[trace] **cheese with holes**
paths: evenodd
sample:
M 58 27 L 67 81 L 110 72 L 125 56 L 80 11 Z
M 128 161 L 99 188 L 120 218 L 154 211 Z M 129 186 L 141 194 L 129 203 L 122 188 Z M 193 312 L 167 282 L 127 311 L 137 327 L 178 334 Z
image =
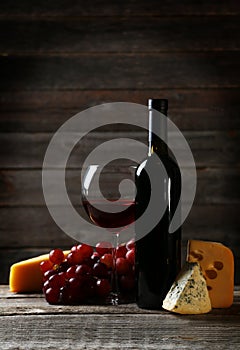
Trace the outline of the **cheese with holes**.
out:
M 188 244 L 187 255 L 187 260 L 190 262 L 198 261 L 202 269 L 203 274 L 206 279 L 210 298 L 211 302 L 213 308 L 226 308 L 231 306 L 233 302 L 234 288 L 234 259 L 232 251 L 221 243 L 204 241 L 194 240 L 189 240 Z
M 44 254 L 46 255 L 41 255 L 27 260 L 21 261 L 12 265 L 10 269 L 9 283 L 10 291 L 13 292 L 41 292 L 42 290 L 43 279 L 41 270 L 40 269 L 40 263 L 49 259 L 49 254 Z M 65 258 L 70 251 L 64 251 Z
M 168 293 L 164 299 L 162 307 L 167 310 L 173 312 L 181 314 L 197 314 L 208 313 L 211 309 L 211 304 L 207 288 L 206 282 L 202 274 L 201 269 L 199 264 L 195 262 L 191 263 L 186 262 L 186 263 L 180 272 Z

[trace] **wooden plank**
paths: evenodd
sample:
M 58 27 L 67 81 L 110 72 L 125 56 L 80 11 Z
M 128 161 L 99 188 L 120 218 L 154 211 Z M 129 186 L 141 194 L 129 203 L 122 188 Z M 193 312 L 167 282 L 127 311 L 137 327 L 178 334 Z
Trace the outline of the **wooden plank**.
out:
M 179 110 L 183 111 L 186 110 L 203 109 L 217 110 L 220 114 L 223 110 L 223 108 L 240 109 L 239 94 L 239 90 L 234 88 L 200 89 L 178 89 L 170 88 L 161 90 L 148 89 L 140 90 L 98 90 L 94 89 L 88 90 L 69 90 L 59 91 L 55 90 L 41 91 L 2 91 L 0 96 L 1 108 L 1 112 L 34 112 L 39 113 L 38 109 L 42 108 L 44 112 L 48 111 L 55 112 L 58 107 L 60 110 L 72 111 L 74 114 L 82 110 L 102 103 L 122 101 L 142 104 L 146 106 L 148 98 L 169 98 L 169 113 L 172 109 L 175 111 Z
M 216 88 L 239 87 L 240 83 L 240 77 L 236 72 L 240 70 L 240 52 L 220 52 L 218 53 L 184 53 L 141 54 L 135 55 L 131 53 L 127 54 L 92 54 L 83 55 L 78 57 L 65 55 L 60 57 L 30 56 L 18 57 L 14 56 L 0 57 L 0 62 L 2 69 L 0 84 L 0 90 L 29 90 L 64 89 L 143 89 L 190 88 Z
M 0 218 L 1 222 L 1 229 L 0 248 L 7 247 L 11 248 L 16 247 L 34 247 L 40 249 L 45 249 L 49 250 L 49 247 L 57 246 L 69 248 L 75 241 L 68 236 L 55 224 L 46 207 L 34 208 L 27 208 L 22 207 L 18 208 L 4 208 L 0 209 L 1 214 Z M 93 231 L 94 233 L 94 226 Z
M 8 286 L 0 286 L 1 303 L 0 308 L 1 321 L 0 325 L 1 349 L 13 349 L 16 345 L 14 341 L 18 342 L 18 348 L 31 348 L 34 341 L 34 348 L 46 349 L 59 347 L 59 339 L 61 339 L 61 348 L 65 349 L 65 342 L 67 342 L 66 350 L 73 347 L 80 350 L 81 348 L 96 349 L 109 347 L 119 349 L 119 343 L 121 337 L 121 344 L 131 349 L 142 348 L 148 349 L 161 348 L 173 348 L 177 344 L 178 348 L 190 349 L 197 341 L 204 345 L 204 349 L 210 349 L 214 342 L 218 342 L 217 331 L 222 332 L 224 327 L 224 336 L 221 343 L 225 346 L 226 339 L 228 339 L 227 348 L 236 347 L 239 337 L 238 327 L 239 321 L 240 294 L 237 286 L 234 292 L 234 303 L 230 309 L 213 309 L 209 314 L 203 315 L 178 317 L 165 311 L 146 310 L 138 308 L 135 304 L 121 305 L 117 307 L 96 305 L 88 306 L 54 306 L 47 304 L 41 295 L 37 294 L 33 295 L 15 294 L 8 292 Z M 67 320 L 68 328 L 65 321 L 66 336 L 63 341 L 59 336 L 63 317 Z M 225 330 L 234 332 L 234 337 L 228 338 Z M 111 341 L 103 341 L 110 330 Z M 16 333 L 16 338 L 10 336 L 9 328 Z M 191 330 L 186 333 L 186 327 L 191 321 Z M 30 337 L 25 336 L 30 329 L 34 335 Z M 48 338 L 41 335 L 48 329 Z M 80 329 L 77 334 L 74 328 L 78 325 Z M 141 320 L 141 337 L 138 332 Z M 107 325 L 107 320 L 111 321 L 111 327 Z M 39 339 L 37 339 L 37 327 L 39 331 Z M 152 339 L 147 345 L 146 339 Z M 206 330 L 211 336 L 207 338 Z M 27 332 L 27 322 L 30 326 Z M 80 331 L 81 338 L 77 337 Z M 96 320 L 94 325 L 91 320 Z M 125 321 L 125 326 L 120 325 Z M 21 331 L 18 330 L 21 323 Z M 143 338 L 146 343 L 143 345 Z M 53 332 L 49 333 L 50 328 Z M 124 335 L 121 334 L 124 329 Z M 142 343 L 140 347 L 140 338 Z
M 197 170 L 197 190 L 195 200 L 195 205 L 212 204 L 234 204 L 238 205 L 240 202 L 240 188 L 239 184 L 240 172 L 240 168 L 234 169 L 225 168 L 221 169 L 209 168 L 201 168 Z M 41 206 L 45 205 L 42 188 L 42 174 L 41 170 L 0 170 L 0 206 L 6 207 L 17 206 Z M 66 182 L 69 197 L 74 205 L 80 205 L 80 193 L 79 186 L 81 175 L 81 169 L 77 170 L 70 170 L 66 172 Z M 113 173 L 107 174 L 102 184 L 107 188 L 110 183 L 118 185 L 120 180 L 127 176 L 126 172 L 120 168 L 114 179 Z M 60 197 L 56 197 L 53 204 L 56 205 L 60 204 Z M 57 180 L 59 171 L 55 171 L 52 175 Z M 187 179 L 188 173 L 188 169 L 184 169 L 184 175 Z
M 49 306 L 40 295 L 18 295 L 9 293 L 6 286 L 1 286 L 0 291 L 1 298 L 0 311 L 1 318 L 0 329 L 1 345 L 3 349 L 24 348 L 35 348 L 46 349 L 59 348 L 59 339 L 61 339 L 61 349 L 77 348 L 100 349 L 108 346 L 112 349 L 119 349 L 119 343 L 130 349 L 138 349 L 171 348 L 175 347 L 189 349 L 196 346 L 197 341 L 204 345 L 204 349 L 210 349 L 221 337 L 221 344 L 225 345 L 227 339 L 227 349 L 232 349 L 239 342 L 239 288 L 235 289 L 234 303 L 232 307 L 224 310 L 216 309 L 205 315 L 177 317 L 165 311 L 152 311 L 140 309 L 135 304 L 121 305 L 117 307 L 96 305 L 90 306 Z M 61 337 L 63 322 L 65 326 L 64 342 Z M 186 327 L 191 321 L 191 329 L 186 334 Z M 17 335 L 10 337 L 9 328 Z M 47 341 L 43 335 L 47 331 Z M 31 337 L 26 336 L 30 329 Z M 224 337 L 221 336 L 224 329 Z M 233 337 L 230 331 L 234 333 Z
M 165 310 L 148 310 L 139 308 L 135 303 L 121 304 L 117 307 L 110 305 L 79 305 L 69 306 L 71 305 L 57 306 L 49 305 L 45 300 L 42 293 L 27 294 L 19 293 L 13 293 L 9 291 L 9 285 L 0 285 L 0 298 L 1 296 L 0 312 L 0 316 L 31 315 L 45 314 L 58 315 L 63 313 L 75 315 L 80 314 L 88 315 L 101 314 L 112 314 L 116 315 L 135 314 L 155 315 L 166 314 Z M 238 315 L 240 304 L 240 286 L 235 286 L 234 291 L 234 298 L 233 305 L 225 310 L 213 309 L 209 315 L 220 315 L 224 316 L 231 315 Z
M 191 52 L 196 51 L 209 51 L 230 50 L 237 51 L 240 49 L 238 37 L 240 19 L 238 16 L 230 17 L 226 16 L 214 17 L 181 17 L 165 18 L 153 17 L 143 22 L 142 18 L 137 17 L 129 18 L 116 17 L 112 18 L 83 18 L 80 20 L 43 20 L 37 21 L 32 19 L 25 21 L 16 19 L 0 21 L 0 32 L 4 33 L 0 42 L 0 52 L 12 55 L 16 53 L 59 53 L 122 52 L 176 52 L 188 51 L 191 47 Z
M 136 315 L 130 314 L 110 314 L 102 315 L 94 314 L 93 316 L 81 314 L 47 315 L 35 315 L 26 317 L 22 316 L 0 316 L 0 322 L 1 346 L 5 349 L 21 348 L 28 349 L 32 348 L 37 349 L 52 349 L 61 347 L 61 349 L 87 349 L 92 350 L 109 348 L 114 350 L 119 349 L 171 349 L 175 348 L 182 349 L 211 349 L 216 346 L 220 349 L 226 349 L 233 350 L 237 348 L 240 342 L 239 329 L 239 315 L 217 316 L 213 314 L 205 315 L 178 317 L 166 312 L 161 313 Z M 10 336 L 12 331 L 15 337 Z
M 1 16 L 22 16 L 20 17 L 35 16 L 39 17 L 46 16 L 101 16 L 143 16 L 150 16 L 187 15 L 211 15 L 220 14 L 224 15 L 231 14 L 239 14 L 239 4 L 237 0 L 231 0 L 219 3 L 217 0 L 207 1 L 208 0 L 201 1 L 201 4 L 197 4 L 191 0 L 184 0 L 180 2 L 177 2 L 173 0 L 164 0 L 160 2 L 157 0 L 152 0 L 147 2 L 144 0 L 133 0 L 130 2 L 126 0 L 113 2 L 109 0 L 107 1 L 99 0 L 94 2 L 94 6 L 90 3 L 83 2 L 81 1 L 77 2 L 73 0 L 65 1 L 62 0 L 57 3 L 50 3 L 46 0 L 41 1 L 41 3 L 37 0 L 25 0 L 16 3 L 14 0 L 10 0 L 6 2 L 1 2 L 0 9 Z
M 229 244 L 233 246 L 236 244 L 236 249 L 238 249 L 239 243 L 239 231 L 240 219 L 236 213 L 239 210 L 237 206 L 229 204 L 230 205 L 201 205 L 193 205 L 193 206 L 184 224 L 183 229 L 183 238 L 187 240 L 192 238 L 190 237 L 195 237 L 195 239 L 210 240 L 214 240 L 223 242 L 227 245 Z
M 3 132 L 41 132 L 49 132 L 57 130 L 68 118 L 85 109 L 99 104 L 111 102 L 122 101 L 137 103 L 146 105 L 148 97 L 160 97 L 169 99 L 169 116 L 178 126 L 181 130 L 215 130 L 240 129 L 240 120 L 239 115 L 240 111 L 239 94 L 239 89 L 181 90 L 171 89 L 165 90 L 112 90 L 62 91 L 21 91 L 1 92 L 0 99 L 0 130 Z
M 0 295 L 2 302 L 0 305 L 0 315 L 15 315 L 32 314 L 36 314 L 36 310 L 28 307 L 32 304 L 37 304 L 43 308 L 42 311 L 43 312 L 54 314 L 54 313 L 58 314 L 63 312 L 67 313 L 67 310 L 73 314 L 77 314 L 81 313 L 86 314 L 95 314 L 93 313 L 102 314 L 110 313 L 117 314 L 137 314 L 135 313 L 144 314 L 151 314 L 160 313 L 164 310 L 149 310 L 140 308 L 139 309 L 135 303 L 121 304 L 117 307 L 110 305 L 104 306 L 106 305 L 73 305 L 75 306 L 65 305 L 63 309 L 60 305 L 56 306 L 46 304 L 42 293 L 16 293 L 10 292 L 8 284 L 0 284 Z M 224 310 L 225 312 L 234 313 L 237 306 L 240 302 L 240 286 L 234 285 L 234 299 L 233 301 L 234 305 L 226 310 Z M 214 310 L 214 314 L 218 314 L 223 311 L 218 309 Z M 17 308 L 19 304 L 21 304 L 21 308 Z
M 46 207 L 21 207 L 17 208 L 12 207 L 8 208 L 0 208 L 0 220 L 1 225 L 0 248 L 14 248 L 34 247 L 40 249 L 59 246 L 67 249 L 75 241 L 63 233 L 58 227 L 51 217 Z M 238 206 L 229 204 L 216 206 L 206 205 L 194 205 L 183 227 L 183 239 L 186 240 L 191 238 L 207 240 L 215 240 L 225 242 L 232 245 L 240 246 L 239 235 L 240 219 L 238 213 L 239 211 Z M 94 225 L 90 226 L 83 224 L 80 230 L 85 236 L 96 234 L 96 239 L 99 239 L 97 229 Z M 112 239 L 110 234 L 109 239 Z
M 240 151 L 239 132 L 235 131 L 218 132 L 213 131 L 209 132 L 183 132 L 189 144 L 198 167 L 212 167 L 239 166 L 239 159 L 238 155 Z M 48 133 L 2 133 L 0 136 L 0 165 L 1 169 L 36 168 L 42 168 L 43 161 L 46 150 L 50 140 L 53 135 Z M 81 167 L 86 156 L 90 154 L 95 147 L 106 141 L 118 138 L 132 138 L 143 143 L 147 143 L 147 135 L 145 131 L 144 133 L 131 131 L 123 133 L 113 127 L 112 132 L 93 132 L 81 139 L 72 152 L 68 162 L 68 169 Z M 72 135 L 69 135 L 69 139 L 62 140 L 57 149 L 56 158 L 56 167 L 62 167 L 61 155 L 63 150 L 70 148 L 72 143 Z M 112 152 L 116 152 L 116 154 L 120 154 L 126 150 L 126 142 L 119 142 L 116 149 L 112 147 L 109 151 L 109 157 L 112 156 Z M 139 147 L 134 142 L 130 143 L 133 150 L 135 146 L 135 151 L 139 153 Z M 181 144 L 176 136 L 176 143 L 181 151 Z M 83 133 L 76 136 L 80 139 Z M 101 161 L 100 153 L 99 155 L 99 161 Z M 87 119 L 85 124 L 88 125 Z M 184 163 L 183 166 L 189 165 Z M 141 156 L 144 158 L 145 154 Z

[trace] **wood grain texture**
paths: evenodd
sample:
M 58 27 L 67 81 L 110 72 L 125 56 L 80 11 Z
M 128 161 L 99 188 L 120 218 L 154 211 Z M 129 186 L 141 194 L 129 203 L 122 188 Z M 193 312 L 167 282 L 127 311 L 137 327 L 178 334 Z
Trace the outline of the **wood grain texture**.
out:
M 55 349 L 61 347 L 61 349 L 104 349 L 109 348 L 114 349 L 157 349 L 169 349 L 173 348 L 184 349 L 192 349 L 193 345 L 197 349 L 211 349 L 218 343 L 218 349 L 224 349 L 234 350 L 239 344 L 239 326 L 236 322 L 236 315 L 222 319 L 221 317 L 203 317 L 196 319 L 188 317 L 184 320 L 175 316 L 157 315 L 114 315 L 108 314 L 106 315 L 94 315 L 94 318 L 87 315 L 59 315 L 53 316 L 45 315 L 22 317 L 24 316 L 1 317 L 1 327 L 2 339 L 1 344 L 3 350 L 16 348 L 19 349 Z M 14 334 L 14 338 L 10 337 L 5 325 L 5 321 Z
M 110 305 L 76 305 L 72 306 L 68 305 L 49 305 L 44 299 L 42 293 L 16 293 L 10 292 L 8 284 L 0 285 L 0 296 L 1 300 L 0 309 L 0 315 L 3 316 L 26 315 L 47 314 L 74 314 L 125 314 L 158 314 L 171 315 L 167 312 L 162 310 L 148 310 L 139 308 L 135 303 L 131 303 L 121 304 L 117 307 Z M 240 299 L 240 286 L 234 286 L 234 297 L 233 304 L 230 308 L 222 309 L 215 309 L 211 311 L 211 314 L 218 315 L 239 315 Z M 34 304 L 35 308 L 30 307 Z M 187 315 L 182 317 L 188 317 Z
M 59 347 L 62 349 L 104 349 L 109 348 L 114 349 L 157 349 L 175 348 L 182 349 L 192 349 L 193 345 L 198 349 L 212 349 L 216 343 L 219 344 L 218 349 L 226 349 L 226 344 L 229 350 L 234 350 L 239 344 L 239 328 L 235 321 L 234 316 L 225 322 L 217 320 L 211 328 L 211 319 L 207 323 L 203 320 L 194 322 L 190 319 L 181 322 L 188 328 L 176 331 L 176 327 L 180 329 L 180 320 L 171 319 L 166 323 L 166 317 L 132 316 L 125 315 L 113 316 L 109 315 L 89 317 L 89 316 L 66 315 L 53 317 L 54 316 L 37 316 L 37 325 L 35 324 L 36 318 L 30 316 L 27 318 L 19 316 L 9 319 L 1 317 L 1 322 L 7 322 L 16 336 L 10 339 L 9 333 L 5 333 L 1 343 L 3 350 L 16 348 L 21 349 L 55 349 Z M 62 338 L 64 328 L 64 341 Z M 101 324 L 101 328 L 95 326 Z M 191 329 L 187 327 L 191 323 Z M 45 335 L 47 331 L 47 342 Z M 70 325 L 66 328 L 66 323 Z M 22 338 L 24 333 L 26 338 Z M 196 346 L 197 341 L 200 345 Z M 206 330 L 206 323 L 208 327 Z
M 0 95 L 0 131 L 5 132 L 46 132 L 54 132 L 65 122 L 72 116 L 85 109 L 91 107 L 104 103 L 120 101 L 137 103 L 145 105 L 149 97 L 169 98 L 169 115 L 171 119 L 182 131 L 189 130 L 199 131 L 240 129 L 240 120 L 239 115 L 240 111 L 239 92 L 239 88 L 234 89 L 193 89 L 189 90 L 184 89 L 180 90 L 173 89 L 145 90 L 102 90 L 72 91 L 17 91 L 6 92 L 2 91 Z M 130 115 L 129 121 L 133 119 Z
M 13 208 L 0 208 L 1 228 L 1 234 L 0 247 L 9 249 L 14 248 L 46 248 L 58 246 L 68 248 L 73 241 L 64 233 L 57 226 L 50 215 L 46 207 L 33 207 L 23 208 L 25 207 Z M 238 233 L 240 224 L 239 211 L 237 205 L 224 205 L 212 206 L 201 205 L 193 207 L 191 213 L 184 224 L 183 231 L 183 240 L 193 238 L 200 239 L 221 241 L 232 247 L 236 246 L 236 252 L 238 251 L 239 239 Z M 98 240 L 97 230 L 93 225 L 89 231 L 89 227 L 83 224 L 80 230 L 85 236 L 95 233 Z M 6 259 L 9 257 L 6 254 Z
M 232 88 L 219 88 L 204 90 L 206 89 L 175 89 L 170 87 L 169 89 L 145 89 L 137 90 L 133 89 L 121 90 L 114 89 L 108 90 L 98 90 L 94 89 L 79 91 L 66 90 L 62 91 L 53 90 L 41 91 L 1 91 L 0 99 L 2 112 L 6 111 L 37 112 L 41 108 L 45 110 L 53 111 L 58 108 L 60 113 L 61 109 L 72 110 L 76 113 L 80 110 L 88 107 L 92 107 L 99 103 L 123 101 L 143 104 L 145 106 L 150 95 L 155 98 L 169 98 L 169 111 L 181 112 L 185 110 L 203 109 L 216 110 L 221 112 L 223 108 L 229 108 L 229 112 L 233 109 L 240 108 L 239 95 L 238 89 Z
M 59 247 L 69 249 L 76 241 L 61 231 L 50 216 L 46 207 L 32 208 L 0 208 L 0 225 L 1 229 L 0 250 L 0 256 L 1 272 L 0 277 L 1 283 L 7 283 L 10 265 L 18 261 L 49 252 L 52 248 Z M 238 206 L 225 204 L 216 206 L 193 206 L 189 216 L 183 226 L 183 246 L 183 260 L 185 255 L 187 239 L 200 239 L 205 240 L 218 241 L 230 247 L 234 251 L 236 268 L 235 271 L 235 283 L 240 285 L 240 256 L 238 248 L 240 244 L 239 235 L 240 219 Z M 83 223 L 79 231 L 79 237 L 82 237 L 82 241 L 86 242 L 89 236 L 97 243 L 99 240 L 99 234 L 96 227 L 92 226 L 88 226 Z M 120 236 L 120 242 L 126 241 L 134 236 L 134 230 L 130 229 Z M 109 239 L 112 239 L 110 234 Z
M 0 90 L 15 90 L 76 89 L 82 90 L 89 89 L 146 89 L 183 88 L 214 88 L 219 87 L 223 88 L 240 87 L 240 78 L 237 73 L 240 69 L 240 53 L 222 52 L 218 53 L 192 53 L 188 54 L 184 53 L 177 53 L 173 55 L 169 53 L 155 54 L 141 54 L 135 55 L 131 53 L 125 55 L 121 54 L 112 55 L 108 54 L 90 54 L 77 57 L 61 56 L 45 57 L 45 55 L 39 56 L 16 56 L 0 57 L 1 73 Z
M 190 146 L 197 166 L 202 167 L 219 167 L 232 165 L 233 167 L 239 166 L 239 157 L 238 157 L 240 145 L 239 138 L 240 134 L 239 131 L 234 131 L 218 132 L 211 131 L 207 132 L 185 132 L 184 135 Z M 54 134 L 42 133 L 4 133 L 0 135 L 0 163 L 2 169 L 35 168 L 42 168 L 44 156 L 51 138 Z M 133 138 L 135 140 L 146 143 L 148 134 L 132 131 L 124 133 L 116 131 L 103 133 L 97 132 L 93 132 L 81 139 L 82 133 L 78 135 L 80 141 L 73 150 L 68 162 L 68 168 L 79 168 L 88 154 L 98 145 L 105 141 L 121 137 Z M 69 139 L 61 140 L 56 151 L 56 156 L 55 167 L 62 167 L 62 150 L 71 149 L 73 141 L 70 134 Z M 125 150 L 126 142 L 119 142 L 115 150 L 116 154 L 121 154 L 120 152 Z M 139 147 L 133 141 L 128 145 L 136 148 L 136 152 L 139 152 Z M 177 136 L 175 144 L 181 146 Z M 147 154 L 142 153 L 142 160 Z M 183 165 L 188 166 L 187 160 Z M 113 149 L 107 151 L 111 154 Z
M 121 53 L 131 52 L 140 53 L 149 52 L 153 53 L 166 52 L 200 51 L 220 51 L 227 50 L 240 51 L 240 46 L 238 34 L 240 17 L 236 16 L 206 17 L 176 17 L 170 18 L 154 17 L 143 21 L 142 17 L 120 18 L 83 18 L 75 20 L 69 19 L 65 20 L 51 19 L 36 21 L 35 19 L 23 20 L 0 20 L 0 52 L 10 55 L 32 53 L 90 53 L 102 52 L 112 53 L 116 52 Z
M 14 0 L 10 0 L 7 2 L 1 2 L 0 9 L 0 13 L 4 16 L 12 16 L 14 15 L 24 17 L 29 16 L 29 15 L 38 17 L 47 16 L 71 16 L 73 17 L 80 16 L 142 16 L 146 17 L 150 16 L 187 15 L 217 15 L 221 14 L 225 15 L 229 14 L 231 15 L 240 14 L 238 0 L 230 0 L 227 2 L 220 3 L 216 0 L 209 1 L 205 0 L 198 4 L 190 0 L 185 0 L 177 3 L 175 0 L 164 0 L 160 2 L 157 0 L 152 0 L 148 2 L 144 0 L 133 0 L 130 2 L 127 0 L 113 2 L 110 0 L 105 1 L 101 0 L 94 1 L 94 5 L 81 0 L 77 2 L 73 0 L 60 0 L 56 3 L 50 3 L 46 0 L 40 2 L 37 0 L 25 0 L 16 3 Z
M 42 182 L 42 170 L 23 170 L 0 170 L 0 206 L 11 207 L 23 207 L 45 206 L 45 202 L 43 197 Z M 240 168 L 235 169 L 203 168 L 197 169 L 197 190 L 195 198 L 195 204 L 199 205 L 220 204 L 240 204 L 240 188 L 239 184 L 240 172 Z M 80 205 L 80 196 L 79 187 L 81 176 L 81 169 L 77 170 L 70 170 L 66 172 L 66 184 L 69 197 L 74 205 Z M 125 170 L 120 168 L 116 177 L 111 173 L 105 175 L 102 184 L 106 188 L 110 183 L 118 186 L 119 180 L 128 175 Z M 57 205 L 61 203 L 60 198 L 57 195 L 52 204 Z M 54 173 L 50 174 L 57 182 L 59 171 L 55 171 Z M 188 177 L 188 169 L 184 169 L 183 173 L 186 178 Z
M 72 307 L 54 306 L 48 305 L 40 295 L 9 295 L 6 289 L 2 287 L 0 293 L 2 302 L 0 306 L 0 336 L 2 349 L 54 349 L 58 348 L 65 349 L 156 349 L 171 349 L 175 348 L 182 349 L 211 349 L 215 347 L 221 350 L 228 349 L 232 350 L 237 348 L 240 342 L 239 330 L 240 312 L 239 290 L 235 289 L 234 305 L 228 309 L 213 309 L 209 314 L 189 316 L 190 315 L 179 316 L 163 311 L 149 311 L 139 309 L 135 304 L 121 305 L 117 307 L 105 306 L 76 306 Z M 11 336 L 14 331 L 14 337 Z

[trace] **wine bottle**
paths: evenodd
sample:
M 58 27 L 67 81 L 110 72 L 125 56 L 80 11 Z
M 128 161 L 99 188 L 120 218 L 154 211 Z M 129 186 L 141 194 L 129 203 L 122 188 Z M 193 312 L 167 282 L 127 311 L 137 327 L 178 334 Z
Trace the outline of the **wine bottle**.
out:
M 180 171 L 174 159 L 169 155 L 167 143 L 167 118 L 168 100 L 162 99 L 150 99 L 148 104 L 149 116 L 149 149 L 147 158 L 138 166 L 135 177 L 136 185 L 135 224 L 136 246 L 136 275 L 137 291 L 136 300 L 139 307 L 150 309 L 161 309 L 162 302 L 181 267 L 181 227 L 172 233 L 168 232 L 171 220 L 176 210 L 180 198 L 181 190 L 181 176 Z M 155 198 L 159 199 L 159 203 L 155 203 L 149 214 L 146 210 L 150 202 L 151 194 L 155 194 Z M 157 224 L 148 232 L 143 232 L 151 221 L 153 216 L 158 217 Z M 146 224 L 146 225 L 138 221 L 141 216 Z M 160 208 L 165 208 L 161 215 Z M 157 111 L 161 112 L 162 117 L 160 117 Z M 154 180 L 150 182 L 150 178 Z M 155 134 L 158 133 L 159 137 Z

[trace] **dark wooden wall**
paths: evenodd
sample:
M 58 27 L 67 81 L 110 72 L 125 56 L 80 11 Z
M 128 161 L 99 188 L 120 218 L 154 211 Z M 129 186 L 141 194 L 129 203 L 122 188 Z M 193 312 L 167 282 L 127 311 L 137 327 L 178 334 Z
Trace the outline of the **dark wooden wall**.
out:
M 236 262 L 236 282 L 240 284 L 240 170 L 239 166 L 240 100 L 239 92 L 240 82 L 240 9 L 238 0 L 219 1 L 215 0 L 185 0 L 79 1 L 69 0 L 49 1 L 25 0 L 19 1 L 9 0 L 0 2 L 0 214 L 0 282 L 7 282 L 9 266 L 15 261 L 48 251 L 53 247 L 68 247 L 74 242 L 56 226 L 45 207 L 41 187 L 41 169 L 45 150 L 54 131 L 71 116 L 87 107 L 105 102 L 126 101 L 145 104 L 149 97 L 168 98 L 172 119 L 184 133 L 192 149 L 196 161 L 198 174 L 198 189 L 194 206 L 183 228 L 183 242 L 190 238 L 209 239 L 223 242 L 234 250 Z M 69 175 L 71 185 L 69 191 L 74 195 L 77 164 L 73 164 Z M 104 137 L 99 131 L 82 148 L 83 154 L 87 154 L 89 145 Z M 109 138 L 112 131 L 107 130 Z

